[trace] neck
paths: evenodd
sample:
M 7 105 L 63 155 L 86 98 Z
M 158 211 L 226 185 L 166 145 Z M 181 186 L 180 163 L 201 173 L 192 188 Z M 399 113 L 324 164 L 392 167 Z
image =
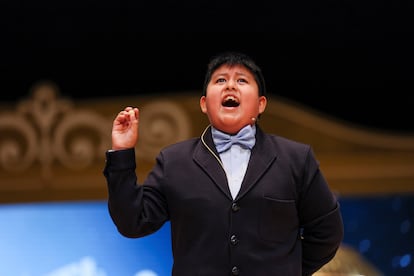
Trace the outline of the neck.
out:
M 256 125 L 254 122 L 253 124 L 247 125 L 241 128 L 236 132 L 230 132 L 217 128 L 212 125 L 211 124 L 212 129 L 214 129 L 221 132 L 232 136 L 238 134 L 236 133 L 241 132 L 239 131 L 247 126 L 248 126 L 252 127 L 255 131 Z

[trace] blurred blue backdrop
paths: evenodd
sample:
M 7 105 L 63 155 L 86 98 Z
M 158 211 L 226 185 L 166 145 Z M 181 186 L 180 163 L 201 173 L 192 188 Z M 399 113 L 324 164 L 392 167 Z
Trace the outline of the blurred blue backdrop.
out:
M 170 275 L 172 260 L 169 231 L 169 225 L 165 225 L 162 229 L 153 235 L 140 239 L 129 239 L 121 236 L 117 231 L 109 216 L 105 202 L 84 202 L 82 203 L 53 203 L 8 205 L 0 207 L 1 234 L 0 239 L 0 261 L 0 275 L 9 276 L 155 276 Z
M 391 196 L 369 197 L 349 197 L 340 199 L 345 229 L 344 243 L 350 245 L 356 249 L 361 255 L 382 272 L 384 276 L 410 276 L 414 275 L 414 233 L 413 225 L 414 221 L 414 195 L 389 195 Z

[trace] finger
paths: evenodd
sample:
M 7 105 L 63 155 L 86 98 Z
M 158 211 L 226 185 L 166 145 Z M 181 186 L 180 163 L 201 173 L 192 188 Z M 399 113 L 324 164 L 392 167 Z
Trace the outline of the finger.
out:
M 128 106 L 124 109 L 124 111 L 129 112 L 130 110 L 134 110 L 134 107 Z
M 137 108 L 132 108 L 128 111 L 128 115 L 129 115 L 131 119 L 137 119 L 138 121 L 139 117 L 139 109 Z

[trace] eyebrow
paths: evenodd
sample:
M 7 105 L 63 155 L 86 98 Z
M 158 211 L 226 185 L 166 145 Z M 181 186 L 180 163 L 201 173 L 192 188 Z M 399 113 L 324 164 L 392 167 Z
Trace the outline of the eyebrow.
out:
M 226 72 L 224 73 L 214 73 L 213 72 L 212 77 L 223 76 L 227 76 L 230 74 Z M 242 72 L 236 72 L 235 74 L 238 76 L 246 76 L 246 77 L 250 76 L 250 74 Z M 252 76 L 254 75 L 252 74 L 251 74 Z

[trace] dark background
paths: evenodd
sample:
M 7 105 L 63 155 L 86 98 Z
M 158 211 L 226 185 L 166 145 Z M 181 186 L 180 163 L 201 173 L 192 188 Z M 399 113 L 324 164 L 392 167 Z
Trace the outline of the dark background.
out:
M 284 97 L 339 118 L 366 127 L 405 134 L 414 132 L 412 103 L 414 99 L 413 38 L 413 5 L 399 0 L 361 1 L 306 1 L 302 0 L 284 1 L 172 1 L 55 1 L 19 1 L 3 0 L 0 5 L 1 46 L 0 51 L 0 101 L 14 101 L 27 96 L 30 87 L 39 80 L 53 80 L 59 85 L 62 94 L 75 98 L 107 97 L 156 93 L 164 94 L 201 89 L 207 61 L 210 56 L 223 50 L 241 50 L 255 58 L 263 70 L 267 83 L 269 94 Z

